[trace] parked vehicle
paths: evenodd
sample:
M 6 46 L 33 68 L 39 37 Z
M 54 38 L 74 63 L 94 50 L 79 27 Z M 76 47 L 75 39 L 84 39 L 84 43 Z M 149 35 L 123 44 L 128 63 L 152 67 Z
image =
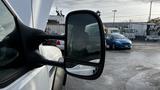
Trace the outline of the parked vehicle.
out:
M 90 24 L 85 27 L 85 33 L 90 37 L 85 39 L 88 39 L 87 43 L 88 41 L 87 45 L 88 43 L 87 50 L 89 52 L 95 52 L 100 50 L 99 46 L 100 48 L 100 46 L 99 42 L 100 44 L 99 40 L 96 40 L 101 38 L 98 37 L 100 33 L 98 31 L 98 24 L 96 23 L 92 23 L 94 24 Z M 94 50 L 91 48 L 96 48 Z
M 47 45 L 56 46 L 56 41 L 58 40 L 54 39 L 50 39 L 46 40 L 44 43 L 43 41 L 43 45 Z M 51 35 L 58 36 L 58 34 L 53 31 L 51 32 L 44 31 L 48 34 Z
M 159 24 L 149 23 L 147 25 L 147 34 L 145 40 L 157 41 L 160 40 L 160 25 Z
M 147 35 L 145 39 L 146 40 L 152 41 L 156 41 L 160 40 L 160 36 L 158 35 Z
M 56 40 L 56 45 L 60 50 L 64 50 L 64 41 L 62 40 Z
M 107 27 L 107 34 L 116 33 L 120 33 L 120 30 L 117 28 L 113 27 L 109 27 L 108 29 Z
M 106 47 L 108 44 L 109 48 L 114 49 L 118 49 L 116 48 L 121 49 L 131 49 L 132 48 L 132 44 L 131 40 L 130 40 L 121 34 L 115 33 L 113 33 L 109 35 L 106 37 L 106 45 L 107 43 Z
M 126 37 L 132 40 L 136 39 L 135 38 L 135 30 L 133 29 L 125 28 L 121 31 L 123 31 L 122 34 Z
M 65 46 L 64 40 L 56 40 L 56 44 L 55 44 L 60 50 L 64 51 L 64 44 Z M 66 34 L 62 33 L 60 35 L 62 36 Z
M 69 13 L 66 17 L 66 22 L 65 24 L 67 28 L 65 29 L 66 35 L 62 36 L 57 36 L 49 34 L 49 35 L 44 32 L 46 19 L 49 13 L 49 10 L 52 4 L 52 0 L 46 0 L 48 1 L 40 0 L 32 2 L 28 0 L 20 1 L 22 0 L 14 0 L 10 1 L 6 0 L 0 0 L 0 11 L 1 9 L 0 18 L 0 24 L 1 28 L 0 33 L 0 75 L 0 89 L 3 90 L 58 90 L 62 87 L 62 83 L 66 80 L 65 76 L 66 74 L 74 76 L 79 78 L 91 80 L 96 79 L 100 76 L 103 70 L 105 58 L 105 43 L 102 22 L 99 17 L 95 12 L 86 10 L 74 11 Z M 80 49 L 77 45 L 80 45 L 81 41 L 75 44 L 71 42 L 73 38 L 76 41 L 80 40 L 84 40 L 84 38 L 81 34 L 84 30 L 87 25 L 93 24 L 94 23 L 98 23 L 98 30 L 100 34 L 98 35 L 100 44 L 99 49 L 100 47 L 99 53 L 94 53 L 94 57 L 89 51 L 87 55 L 81 52 L 84 48 Z M 42 45 L 43 42 L 49 39 L 56 39 L 65 41 L 65 54 L 63 57 L 61 51 L 57 47 L 45 45 Z M 81 73 L 77 73 L 71 70 L 73 68 L 69 65 L 80 66 L 78 65 L 88 66 L 84 69 L 92 68 L 93 73 L 86 73 L 89 71 L 81 71 Z M 80 32 L 80 33 L 75 36 L 72 36 L 74 32 L 78 32 L 76 31 Z M 73 25 L 74 29 L 68 28 L 69 25 Z M 34 9 L 34 12 L 29 10 Z M 91 49 L 95 49 L 93 46 Z M 25 13 L 20 13 L 22 11 Z M 80 70 L 81 68 L 76 69 Z M 86 47 L 88 46 L 83 46 Z

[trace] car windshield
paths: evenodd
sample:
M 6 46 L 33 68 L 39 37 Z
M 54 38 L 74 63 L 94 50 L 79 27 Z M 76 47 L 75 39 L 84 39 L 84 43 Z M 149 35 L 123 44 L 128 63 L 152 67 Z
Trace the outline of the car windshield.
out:
M 66 90 L 124 90 L 160 90 L 160 0 L 54 0 L 54 2 L 51 10 L 50 15 L 54 15 L 58 17 L 66 16 L 69 12 L 77 10 L 91 10 L 98 14 L 101 19 L 104 27 L 105 35 L 105 46 L 106 54 L 104 70 L 101 77 L 94 81 L 87 81 L 74 78 L 68 76 L 66 87 Z M 96 30 L 89 34 L 96 39 L 95 34 L 96 36 Z M 122 40 L 115 40 L 109 38 L 111 34 L 115 39 L 124 39 Z M 54 26 L 57 28 L 55 30 L 61 29 L 62 24 L 58 26 Z M 91 27 L 87 29 L 96 29 Z M 63 18 L 65 21 L 65 17 Z M 85 31 L 88 32 L 90 31 Z
M 119 33 L 119 31 L 117 30 L 112 30 L 111 33 Z
M 118 34 L 114 34 L 110 36 L 113 37 L 115 39 L 125 39 L 126 37 L 122 35 Z
M 2 41 L 8 34 L 12 32 L 15 27 L 15 23 L 12 16 L 10 14 L 8 10 L 7 12 L 7 10 L 3 3 L 1 1 L 0 4 L 0 12 L 1 10 L 0 17 L 0 41 Z

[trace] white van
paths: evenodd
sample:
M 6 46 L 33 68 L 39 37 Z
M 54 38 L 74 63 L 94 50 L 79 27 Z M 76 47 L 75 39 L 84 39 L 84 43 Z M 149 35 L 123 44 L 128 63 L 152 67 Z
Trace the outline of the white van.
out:
M 110 27 L 108 28 L 107 29 L 107 34 L 116 33 L 120 33 L 120 32 L 119 28 Z
M 134 29 L 124 28 L 122 34 L 126 37 L 132 40 L 136 39 L 135 38 L 135 30 Z

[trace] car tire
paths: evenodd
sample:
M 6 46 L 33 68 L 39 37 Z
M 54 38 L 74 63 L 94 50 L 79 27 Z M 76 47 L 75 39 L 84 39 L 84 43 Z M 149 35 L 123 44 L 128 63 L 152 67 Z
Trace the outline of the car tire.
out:
M 112 49 L 112 45 L 109 45 L 109 49 Z
M 131 50 L 131 48 L 128 48 L 128 50 Z
M 112 46 L 112 49 L 116 49 L 116 47 L 114 43 Z

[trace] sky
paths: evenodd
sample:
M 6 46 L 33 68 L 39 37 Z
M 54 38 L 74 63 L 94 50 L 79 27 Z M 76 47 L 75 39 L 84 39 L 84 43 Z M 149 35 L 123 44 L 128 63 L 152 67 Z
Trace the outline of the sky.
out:
M 56 15 L 56 7 L 58 11 L 59 10 L 62 10 L 63 14 L 66 15 L 70 12 L 76 10 L 80 10 L 84 9 L 96 11 L 99 10 L 101 13 L 101 18 L 103 22 L 113 22 L 113 14 L 112 10 L 117 10 L 116 15 L 115 22 L 130 22 L 128 21 L 137 22 L 146 22 L 148 20 L 149 14 L 150 4 L 150 0 L 54 0 L 51 10 L 50 14 L 52 15 Z M 160 0 L 151 0 L 153 1 L 152 10 L 152 18 L 160 17 Z

